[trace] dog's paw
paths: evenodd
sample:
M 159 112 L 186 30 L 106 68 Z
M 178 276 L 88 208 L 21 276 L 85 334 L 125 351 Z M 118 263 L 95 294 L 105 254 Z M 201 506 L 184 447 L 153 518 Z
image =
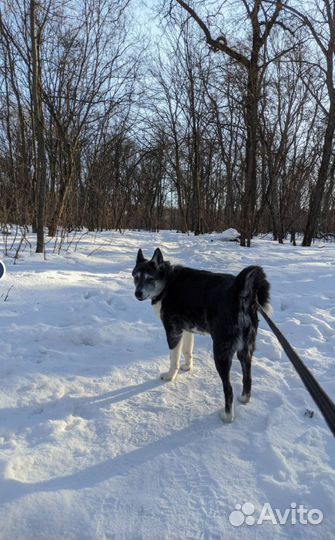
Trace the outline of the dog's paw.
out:
M 238 397 L 238 401 L 242 404 L 247 404 L 250 400 L 250 393 L 248 394 L 242 394 L 239 396 Z
M 193 364 L 184 364 L 180 366 L 180 368 L 181 370 L 186 372 L 191 370 L 193 368 Z
M 177 369 L 176 371 L 172 372 L 168 371 L 170 372 L 162 373 L 160 376 L 161 380 L 167 381 L 171 381 L 175 380 L 176 377 L 178 373 Z
M 228 414 L 225 410 L 226 409 L 222 409 L 219 413 L 220 418 L 222 419 L 224 423 L 232 423 L 234 419 L 234 413 L 233 406 L 231 410 Z

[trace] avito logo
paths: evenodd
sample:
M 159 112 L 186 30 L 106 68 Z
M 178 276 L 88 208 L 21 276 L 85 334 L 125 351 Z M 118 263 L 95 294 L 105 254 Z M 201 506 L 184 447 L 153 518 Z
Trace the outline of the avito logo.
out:
M 323 514 L 321 510 L 315 508 L 309 509 L 303 505 L 292 502 L 289 508 L 282 510 L 275 508 L 274 510 L 268 502 L 264 504 L 258 516 L 255 516 L 255 506 L 251 503 L 247 502 L 242 505 L 237 503 L 234 510 L 229 514 L 229 520 L 232 525 L 236 527 L 246 524 L 250 526 L 255 524 L 260 525 L 265 522 L 269 522 L 275 525 L 284 525 L 288 523 L 294 525 L 298 523 L 304 525 L 317 525 L 321 523 L 323 519 Z

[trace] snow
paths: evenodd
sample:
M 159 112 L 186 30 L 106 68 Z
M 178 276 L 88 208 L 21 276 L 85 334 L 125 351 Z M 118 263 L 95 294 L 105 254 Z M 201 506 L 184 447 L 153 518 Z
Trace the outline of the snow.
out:
M 212 242 L 215 238 L 215 240 L 228 241 L 236 241 L 240 238 L 240 234 L 237 230 L 233 228 L 230 228 L 225 230 L 220 233 L 214 233 L 206 235 Z
M 293 538 L 326 539 L 334 536 L 334 438 L 267 324 L 261 319 L 253 368 L 253 394 L 248 406 L 235 401 L 235 422 L 225 426 L 217 415 L 223 404 L 222 387 L 213 362 L 210 337 L 196 336 L 194 371 L 180 374 L 174 383 L 164 383 L 158 376 L 170 366 L 164 332 L 149 302 L 141 303 L 134 298 L 131 272 L 139 246 L 148 257 L 158 245 L 170 261 L 212 270 L 236 273 L 249 264 L 262 264 L 272 285 L 273 318 L 330 396 L 334 399 L 334 245 L 318 243 L 309 248 L 280 245 L 267 239 L 256 239 L 251 249 L 242 248 L 236 243 L 224 243 L 215 237 L 194 237 L 167 231 L 160 233 L 137 232 L 88 234 L 53 255 L 51 242 L 46 258 L 26 249 L 15 263 L 6 257 L 7 274 L 0 282 L 0 539 L 146 539 Z M 282 512 L 296 505 L 323 511 L 323 520 L 319 525 L 266 522 L 233 526 L 228 519 L 231 512 L 244 503 L 252 504 L 257 518 L 265 502 Z M 234 360 L 231 376 L 236 399 L 241 390 L 240 364 Z M 305 415 L 306 408 L 315 411 L 312 419 Z

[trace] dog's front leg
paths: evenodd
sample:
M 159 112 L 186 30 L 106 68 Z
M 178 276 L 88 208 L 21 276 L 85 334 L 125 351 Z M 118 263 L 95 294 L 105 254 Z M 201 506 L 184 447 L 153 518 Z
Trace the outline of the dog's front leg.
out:
M 194 334 L 190 333 L 191 332 L 184 331 L 183 335 L 182 344 L 182 350 L 185 361 L 184 365 L 180 366 L 183 371 L 188 371 L 192 369 L 193 365 L 193 358 L 194 338 Z
M 169 334 L 167 330 L 167 339 L 170 351 L 170 368 L 168 372 L 161 374 L 161 379 L 167 381 L 171 381 L 175 380 L 179 370 L 180 366 L 180 362 L 183 340 L 183 333 L 177 334 Z

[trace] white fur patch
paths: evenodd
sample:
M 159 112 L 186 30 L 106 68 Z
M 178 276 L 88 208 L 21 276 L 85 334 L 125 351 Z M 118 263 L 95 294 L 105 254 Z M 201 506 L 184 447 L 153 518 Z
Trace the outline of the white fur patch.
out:
M 224 410 L 226 409 L 222 409 L 219 414 L 220 418 L 222 419 L 224 423 L 229 423 L 233 422 L 234 418 L 234 405 L 232 402 L 231 411 L 232 412 L 228 413 Z
M 272 316 L 274 311 L 270 303 L 266 303 L 263 307 L 263 309 L 265 312 L 269 317 Z
M 184 331 L 182 341 L 183 341 L 182 346 L 182 352 L 185 360 L 185 364 L 180 367 L 184 371 L 188 371 L 192 369 L 193 365 L 193 356 L 194 340 L 194 336 L 191 332 Z
M 161 319 L 161 301 L 159 301 L 154 304 L 152 304 L 152 306 L 154 310 L 156 316 L 160 321 Z
M 180 362 L 182 347 L 183 340 L 181 338 L 178 344 L 177 344 L 175 348 L 170 350 L 170 368 L 168 372 L 161 374 L 161 379 L 165 380 L 166 381 L 174 381 L 179 371 L 180 366 Z
M 247 404 L 250 400 L 250 394 L 243 394 L 239 396 L 238 399 L 241 404 Z

